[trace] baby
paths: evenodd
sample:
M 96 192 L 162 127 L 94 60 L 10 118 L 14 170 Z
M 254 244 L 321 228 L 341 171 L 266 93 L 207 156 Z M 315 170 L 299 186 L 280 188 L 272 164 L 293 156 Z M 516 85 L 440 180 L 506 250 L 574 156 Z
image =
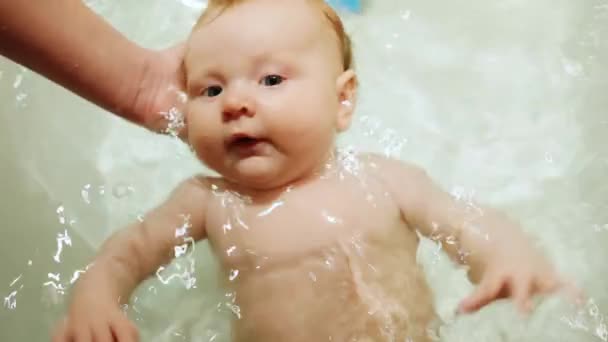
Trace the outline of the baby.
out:
M 459 202 L 436 186 L 420 168 L 378 155 L 338 153 L 335 145 L 336 135 L 348 129 L 352 119 L 358 84 L 352 64 L 350 42 L 336 13 L 322 0 L 212 0 L 189 38 L 184 62 L 188 99 L 186 111 L 187 138 L 200 160 L 222 177 L 196 176 L 181 183 L 164 203 L 147 214 L 144 219 L 116 233 L 103 245 L 92 267 L 77 283 L 67 318 L 57 331 L 53 341 L 136 341 L 138 333 L 119 307 L 139 284 L 174 257 L 174 246 L 182 245 L 187 237 L 196 241 L 208 239 L 235 296 L 234 342 L 387 341 L 430 341 L 429 330 L 436 318 L 431 292 L 416 261 L 418 232 L 444 243 L 445 250 L 456 260 L 469 266 L 469 276 L 480 287 L 459 306 L 462 312 L 472 312 L 498 298 L 512 297 L 522 310 L 530 310 L 532 295 L 554 291 L 564 284 L 549 263 L 532 246 L 516 224 L 491 209 Z M 189 223 L 187 231 L 177 231 L 186 217 Z

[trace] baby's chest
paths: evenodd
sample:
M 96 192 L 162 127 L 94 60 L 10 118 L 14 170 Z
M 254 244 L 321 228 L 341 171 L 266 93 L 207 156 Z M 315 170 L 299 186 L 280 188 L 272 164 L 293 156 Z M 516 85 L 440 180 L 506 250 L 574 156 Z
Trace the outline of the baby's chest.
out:
M 242 268 L 246 265 L 254 266 L 279 260 L 292 259 L 329 246 L 340 240 L 347 240 L 359 235 L 380 234 L 394 226 L 400 219 L 399 211 L 390 198 L 375 198 L 371 201 L 361 196 L 354 197 L 338 192 L 323 194 L 292 194 L 262 205 L 255 205 L 233 200 L 228 206 L 226 201 L 217 204 L 209 218 L 207 228 L 209 240 L 216 254 L 225 266 Z

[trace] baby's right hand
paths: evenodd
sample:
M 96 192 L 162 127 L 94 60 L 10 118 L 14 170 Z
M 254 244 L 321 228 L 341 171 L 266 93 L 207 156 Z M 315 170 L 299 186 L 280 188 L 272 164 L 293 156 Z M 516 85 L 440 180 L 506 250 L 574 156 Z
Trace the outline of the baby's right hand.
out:
M 91 293 L 79 298 L 75 298 L 70 308 L 67 316 L 58 326 L 53 336 L 52 342 L 137 342 L 139 339 L 137 330 L 135 326 L 115 302 L 105 300 L 104 296 L 97 296 Z

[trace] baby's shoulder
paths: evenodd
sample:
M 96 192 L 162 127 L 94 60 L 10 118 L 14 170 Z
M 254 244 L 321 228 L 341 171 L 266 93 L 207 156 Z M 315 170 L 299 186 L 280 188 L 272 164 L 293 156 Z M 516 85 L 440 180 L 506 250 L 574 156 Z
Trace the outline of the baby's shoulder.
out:
M 418 180 L 422 177 L 426 177 L 427 173 L 423 168 L 411 162 L 408 162 L 376 153 L 360 153 L 359 159 L 368 171 L 375 175 L 384 181 L 389 183 L 398 182 L 402 183 L 409 180 L 414 181 Z
M 170 197 L 170 200 L 176 200 L 182 202 L 187 202 L 200 203 L 208 198 L 211 193 L 213 183 L 211 178 L 204 175 L 194 175 L 183 180 L 174 188 Z

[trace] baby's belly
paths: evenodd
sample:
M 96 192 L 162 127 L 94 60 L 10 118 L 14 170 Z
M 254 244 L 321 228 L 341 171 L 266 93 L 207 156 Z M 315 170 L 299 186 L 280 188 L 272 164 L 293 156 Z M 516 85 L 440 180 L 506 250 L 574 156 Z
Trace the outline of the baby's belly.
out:
M 325 341 L 345 342 L 358 341 L 407 341 L 407 337 L 414 341 L 427 341 L 427 327 L 435 318 L 431 294 L 422 274 L 415 262 L 416 243 L 412 240 L 416 237 L 399 234 L 391 239 L 368 238 L 364 240 L 352 238 L 300 257 L 268 264 L 258 269 L 243 270 L 233 284 L 241 317 L 234 322 L 236 341 L 294 342 Z

